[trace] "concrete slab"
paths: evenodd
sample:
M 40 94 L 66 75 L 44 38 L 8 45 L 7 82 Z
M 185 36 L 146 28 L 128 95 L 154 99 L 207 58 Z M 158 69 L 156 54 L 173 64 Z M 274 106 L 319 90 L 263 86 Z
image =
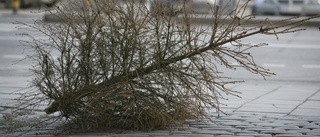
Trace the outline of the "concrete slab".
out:
M 291 113 L 291 115 L 306 116 L 320 116 L 320 109 L 316 109 L 304 108 L 299 108 L 295 110 Z
M 308 99 L 312 100 L 315 100 L 320 101 L 320 92 L 317 93 L 313 96 L 310 98 Z

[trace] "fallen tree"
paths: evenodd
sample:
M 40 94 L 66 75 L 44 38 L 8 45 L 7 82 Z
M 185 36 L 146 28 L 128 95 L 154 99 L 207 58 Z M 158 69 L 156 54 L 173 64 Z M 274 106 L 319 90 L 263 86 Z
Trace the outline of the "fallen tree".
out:
M 299 17 L 290 18 L 277 22 L 272 22 L 268 19 L 256 22 L 249 22 L 255 15 L 244 15 L 246 4 L 237 8 L 226 15 L 223 7 L 210 5 L 207 15 L 195 15 L 192 11 L 192 5 L 185 3 L 163 7 L 155 2 L 150 9 L 141 1 L 126 0 L 122 2 L 111 0 L 95 0 L 89 5 L 77 2 L 73 3 L 71 7 L 66 5 L 56 9 L 56 15 L 61 23 L 57 24 L 39 22 L 29 28 L 35 29 L 49 38 L 45 40 L 30 36 L 34 41 L 25 43 L 34 49 L 35 53 L 29 57 L 35 62 L 32 70 L 35 75 L 31 87 L 35 87 L 38 92 L 27 95 L 30 99 L 27 106 L 33 106 L 47 100 L 51 104 L 44 110 L 49 114 L 59 111 L 59 116 L 73 120 L 83 128 L 122 129 L 151 130 L 155 128 L 161 128 L 182 126 L 187 119 L 211 118 L 207 110 L 216 109 L 218 113 L 224 112 L 220 108 L 220 99 L 224 99 L 224 95 L 232 95 L 239 96 L 240 92 L 234 91 L 226 87 L 227 84 L 242 82 L 219 76 L 222 72 L 217 69 L 218 64 L 230 69 L 243 68 L 264 78 L 275 74 L 256 64 L 248 49 L 267 45 L 263 44 L 249 44 L 239 41 L 243 38 L 258 34 L 275 35 L 277 39 L 279 34 L 295 32 L 303 29 L 298 28 L 306 21 L 317 17 L 311 17 L 299 20 L 292 20 Z M 212 16 L 212 22 L 208 24 L 203 24 L 202 20 L 192 20 L 196 16 Z M 180 15 L 170 16 L 173 11 L 180 11 Z M 231 64 L 230 60 L 239 64 Z

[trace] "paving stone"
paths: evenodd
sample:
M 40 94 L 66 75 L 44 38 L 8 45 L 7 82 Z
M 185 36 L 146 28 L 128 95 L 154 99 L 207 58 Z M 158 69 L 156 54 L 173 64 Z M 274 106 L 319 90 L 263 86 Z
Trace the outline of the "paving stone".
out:
M 301 129 L 297 126 L 296 126 L 284 125 L 286 126 L 277 127 L 277 129 L 290 130 L 296 130 Z
M 272 129 L 271 127 L 255 127 L 253 128 L 247 128 L 244 130 L 250 131 L 254 131 L 260 133 L 263 131 L 269 130 L 273 130 Z
M 301 134 L 295 133 L 297 134 L 278 134 L 273 137 L 303 137 L 301 136 L 305 137 L 306 136 Z
M 268 123 L 252 123 L 257 126 L 268 127 L 276 128 L 277 127 L 283 127 L 284 125 L 283 124 L 275 123 L 270 123 L 266 122 Z
M 245 129 L 257 128 L 257 126 L 251 125 L 247 126 L 235 126 L 235 128 L 244 130 Z
M 268 112 L 283 113 L 287 113 L 294 109 L 296 105 L 294 104 L 290 105 L 286 105 L 278 104 L 276 103 L 277 106 L 275 106 L 275 102 L 274 101 L 259 99 L 261 100 L 256 100 L 247 104 L 243 106 L 239 109 L 237 110 L 241 111 L 245 111 L 260 112 Z M 300 103 L 296 103 L 297 105 Z
M 244 130 L 245 131 L 230 131 L 236 135 L 243 134 L 257 134 L 257 132 Z
M 209 128 L 213 125 L 212 124 L 204 123 L 191 123 L 190 122 L 189 127 L 198 128 Z
M 288 124 L 292 124 L 303 125 L 310 125 L 310 124 L 307 120 L 301 119 L 297 119 L 299 120 L 292 120 L 288 121 Z
M 318 131 L 311 130 L 306 133 L 308 134 L 315 134 L 320 136 L 320 132 Z
M 156 131 L 152 131 L 144 134 L 148 135 L 153 136 L 168 135 L 172 135 L 173 134 L 168 131 L 162 130 L 158 130 Z
M 320 126 L 320 122 L 316 121 L 318 122 L 312 122 L 313 124 L 318 125 Z M 320 119 L 320 118 L 319 117 L 319 119 Z
M 69 137 L 85 137 L 89 135 L 84 134 L 80 134 L 82 135 L 69 135 Z M 111 137 L 113 136 L 109 136 L 105 135 L 104 137 Z M 100 136 L 102 137 L 102 135 Z M 93 135 L 92 134 L 92 136 L 93 136 Z
M 191 131 L 172 131 L 169 133 L 174 134 L 191 134 L 193 132 Z
M 20 135 L 23 137 L 53 137 L 53 135 L 52 134 L 44 133 L 32 133 L 28 134 Z
M 250 123 L 256 122 L 260 122 L 261 120 L 260 119 L 262 118 L 245 118 L 244 121 Z
M 210 125 L 190 125 L 190 127 L 197 128 L 201 128 L 199 129 L 206 128 L 210 128 Z
M 178 134 L 180 135 L 175 135 L 161 136 L 154 136 L 157 137 L 213 137 L 213 135 L 199 134 Z
M 307 135 L 314 136 L 315 136 L 319 137 L 320 135 L 320 133 L 311 133 L 313 132 L 309 133 L 311 132 L 307 133 Z
M 203 130 L 221 130 L 230 131 L 236 129 L 234 127 L 230 126 L 215 126 L 213 127 L 203 128 Z
M 320 119 L 320 115 L 316 116 L 313 116 L 309 115 L 311 116 L 307 116 L 303 115 L 305 116 L 296 116 L 299 117 L 304 120 L 307 120 L 309 123 L 316 122 L 318 121 L 319 123 Z M 319 93 L 320 93 L 320 92 L 319 91 Z M 320 98 L 319 97 L 319 99 L 320 99 Z
M 252 136 L 253 137 L 272 137 L 272 135 L 268 134 L 237 134 L 237 137 L 241 136 L 246 137 Z
M 226 122 L 220 123 L 221 125 L 230 126 L 248 126 L 252 125 L 246 122 L 240 121 L 233 121 L 231 122 Z
M 119 134 L 115 135 L 109 135 L 111 136 L 107 135 L 102 135 L 102 137 L 151 137 L 149 135 L 137 134 L 124 134 L 120 135 L 122 134 Z
M 219 136 L 214 136 L 217 137 L 236 137 L 233 135 L 217 135 Z M 237 137 L 256 137 L 254 136 L 249 135 L 245 136 L 238 136 L 237 134 Z
M 230 132 L 233 133 L 244 131 L 244 129 L 241 129 L 235 128 L 231 130 L 227 130 Z
M 193 133 L 198 134 L 202 134 L 217 135 L 235 135 L 232 133 L 227 131 L 219 130 L 197 130 L 199 131 L 194 131 Z
M 320 133 L 320 129 L 315 129 L 312 131 L 319 131 Z
M 261 133 L 268 134 L 283 134 L 288 133 L 284 130 L 278 129 L 267 129 L 269 130 L 265 130 L 261 131 Z
M 0 137 L 23 137 L 25 133 L 26 132 L 15 132 L 13 133 L 7 133 L 3 134 L 4 135 Z M 1 135 L 1 134 L 0 133 L 0 135 Z
M 279 120 L 290 121 L 295 121 L 301 119 L 299 117 L 290 115 L 289 116 L 279 117 Z
M 260 119 L 251 119 L 244 121 L 251 124 L 256 123 L 260 123 L 265 121 L 261 121 Z
M 213 136 L 216 137 L 234 137 L 234 135 L 219 135 L 217 136 Z M 247 137 L 255 137 L 253 136 L 244 136 Z
M 230 119 L 224 119 L 220 118 L 218 119 L 214 119 L 214 122 L 218 123 L 227 122 L 232 122 L 236 120 Z
M 233 113 L 232 116 L 239 116 L 243 117 L 252 118 L 254 119 L 262 117 L 262 115 L 254 113 L 250 113 L 246 112 L 237 111 Z
M 319 131 L 309 130 L 311 131 L 307 132 L 308 136 L 309 134 L 312 135 L 316 135 L 320 136 L 320 132 Z
M 295 129 L 291 130 L 287 130 L 288 133 L 304 133 L 305 134 L 310 132 L 312 130 L 306 129 Z
M 245 121 L 250 119 L 254 119 L 251 117 L 249 117 L 253 115 L 240 116 L 234 115 L 233 115 L 226 117 L 227 116 L 219 118 L 219 119 L 223 120 L 227 120 L 227 121 L 229 120 L 236 121 L 234 120 L 239 121 Z
M 315 130 L 313 129 L 320 129 L 320 126 L 316 125 L 308 125 L 303 127 L 305 129 Z

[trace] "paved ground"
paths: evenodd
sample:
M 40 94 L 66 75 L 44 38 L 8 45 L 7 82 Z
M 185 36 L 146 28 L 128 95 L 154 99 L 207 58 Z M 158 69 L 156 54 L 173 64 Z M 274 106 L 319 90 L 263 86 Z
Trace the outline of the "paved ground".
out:
M 320 136 L 320 87 L 318 84 L 308 83 L 290 83 L 266 81 L 248 81 L 247 83 L 237 84 L 230 88 L 237 90 L 242 91 L 242 98 L 227 96 L 229 100 L 222 101 L 229 106 L 222 106 L 222 109 L 229 115 L 221 114 L 219 116 L 213 111 L 211 112 L 214 122 L 201 122 L 197 123 L 192 121 L 188 124 L 186 124 L 184 129 L 177 129 L 173 131 L 165 130 L 157 130 L 149 132 L 129 131 L 125 131 L 114 133 L 76 133 L 68 136 L 73 137 L 98 136 L 115 137 L 162 137 L 166 136 L 181 137 L 185 136 L 190 137 L 220 137 L 237 136 L 260 137 L 296 137 L 294 136 L 313 137 Z M 52 125 L 50 125 L 42 129 L 26 133 L 22 132 L 26 129 L 23 125 L 19 126 L 11 122 L 10 124 L 0 124 L 0 129 L 7 129 L 0 131 L 0 136 L 50 136 L 46 133 L 53 133 L 56 127 Z M 3 88 L 4 86 L 2 82 L 0 85 L 0 91 L 14 89 L 14 86 L 10 88 Z M 32 124 L 32 118 L 17 119 L 17 121 L 31 121 Z M 33 117 L 44 117 L 46 114 L 41 114 Z M 6 128 L 6 126 L 16 129 L 11 131 Z M 25 126 L 29 126 L 26 122 Z M 5 109 L 0 107 L 0 110 Z M 2 122 L 5 119 L 1 118 Z

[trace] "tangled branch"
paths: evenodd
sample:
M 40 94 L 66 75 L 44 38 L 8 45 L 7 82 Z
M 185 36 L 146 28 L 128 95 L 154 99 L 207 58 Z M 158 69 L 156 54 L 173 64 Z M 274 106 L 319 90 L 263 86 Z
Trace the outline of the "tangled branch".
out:
M 50 114 L 58 111 L 61 117 L 65 117 L 73 120 L 83 128 L 128 129 L 150 130 L 156 128 L 165 128 L 169 126 L 182 126 L 186 119 L 210 118 L 207 109 L 216 109 L 218 113 L 223 112 L 220 108 L 220 100 L 224 99 L 224 95 L 232 95 L 239 96 L 239 92 L 226 88 L 227 84 L 235 83 L 240 81 L 233 81 L 229 78 L 221 77 L 217 66 L 222 65 L 232 69 L 239 67 L 260 75 L 264 78 L 273 75 L 270 71 L 256 64 L 248 49 L 262 46 L 265 44 L 258 44 L 254 45 L 241 43 L 240 39 L 259 34 L 275 35 L 277 39 L 279 34 L 300 31 L 300 26 L 306 21 L 320 16 L 311 17 L 295 21 L 291 18 L 277 22 L 273 22 L 268 19 L 261 22 L 248 22 L 255 16 L 251 15 L 244 15 L 246 5 L 237 8 L 226 15 L 222 14 L 225 9 L 218 6 L 209 5 L 207 16 L 212 15 L 212 22 L 206 25 L 192 19 L 196 16 L 192 10 L 192 4 L 184 2 L 160 8 L 161 4 L 155 2 L 150 9 L 141 1 L 124 0 L 124 3 L 112 0 L 93 0 L 93 4 L 84 6 L 81 2 L 72 3 L 73 6 L 64 5 L 56 10 L 60 24 L 38 23 L 30 27 L 47 36 L 49 40 L 40 40 L 34 37 L 32 42 L 27 44 L 34 49 L 35 53 L 31 58 L 35 63 L 33 69 L 35 77 L 32 83 L 50 104 L 45 111 Z M 175 16 L 170 16 L 178 10 L 182 14 Z M 238 65 L 230 64 L 236 60 Z M 226 23 L 227 18 L 232 20 Z M 233 46 L 224 46 L 229 43 Z M 293 21 L 288 23 L 288 19 Z

